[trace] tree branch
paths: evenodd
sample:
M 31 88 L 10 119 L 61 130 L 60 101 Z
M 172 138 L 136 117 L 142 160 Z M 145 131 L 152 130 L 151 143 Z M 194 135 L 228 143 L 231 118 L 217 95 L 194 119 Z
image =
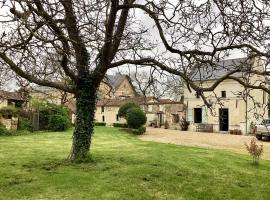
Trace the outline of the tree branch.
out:
M 39 79 L 30 74 L 27 73 L 20 68 L 4 53 L 0 53 L 0 58 L 2 58 L 5 63 L 18 75 L 28 80 L 29 81 L 39 85 L 51 87 L 65 91 L 71 93 L 75 93 L 75 89 L 66 85 L 65 85 L 61 83 L 49 82 L 51 81 L 43 80 Z

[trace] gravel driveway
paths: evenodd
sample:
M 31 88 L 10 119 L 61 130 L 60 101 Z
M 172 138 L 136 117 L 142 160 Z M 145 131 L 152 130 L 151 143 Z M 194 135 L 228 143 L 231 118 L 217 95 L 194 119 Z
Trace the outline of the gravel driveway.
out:
M 141 139 L 147 141 L 154 141 L 164 143 L 169 143 L 188 146 L 202 147 L 207 148 L 223 149 L 239 153 L 247 154 L 244 144 L 245 142 L 249 142 L 253 136 L 232 135 L 228 134 L 214 133 L 208 133 L 192 132 L 186 131 L 172 130 L 156 128 L 148 128 L 145 134 L 139 137 Z M 266 140 L 264 141 L 258 141 L 258 143 L 264 145 L 264 152 L 262 158 L 265 159 L 270 160 L 270 140 Z

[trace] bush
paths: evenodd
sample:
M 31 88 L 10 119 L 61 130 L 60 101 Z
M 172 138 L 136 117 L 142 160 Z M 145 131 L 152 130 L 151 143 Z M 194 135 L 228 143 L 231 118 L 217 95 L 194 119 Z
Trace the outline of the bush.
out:
M 188 121 L 187 122 L 185 118 L 182 118 L 180 122 L 180 127 L 182 131 L 187 131 L 190 124 Z
M 120 107 L 118 112 L 118 116 L 121 117 L 125 118 L 126 120 L 127 116 L 127 112 L 128 113 L 130 109 L 135 108 L 140 109 L 140 107 L 136 104 L 132 102 L 129 102 L 125 104 Z
M 141 126 L 137 129 L 132 129 L 132 133 L 136 134 L 137 135 L 141 135 L 145 133 L 146 132 L 146 128 L 143 126 Z
M 263 145 L 258 145 L 256 142 L 256 138 L 254 138 L 251 140 L 249 146 L 246 142 L 245 145 L 247 150 L 251 156 L 252 158 L 252 163 L 257 165 L 258 163 L 259 165 L 259 161 L 261 154 L 262 156 L 263 150 Z
M 68 129 L 69 125 L 69 121 L 67 117 L 61 115 L 55 114 L 57 115 L 52 115 L 49 117 L 48 128 L 49 130 L 54 131 L 66 131 Z
M 147 119 L 145 114 L 141 109 L 137 108 L 133 108 L 128 111 L 126 120 L 127 120 L 128 127 L 137 129 L 146 123 Z
M 31 121 L 29 119 L 21 117 L 19 117 L 18 120 L 18 125 L 17 130 L 21 130 L 32 131 L 33 129 L 33 127 Z
M 6 127 L 2 124 L 0 122 L 0 136 L 5 136 L 12 135 L 12 132 L 6 129 Z
M 143 126 L 142 126 L 138 128 L 138 132 L 140 135 L 146 132 L 146 128 Z
M 149 126 L 156 128 L 158 127 L 157 124 L 157 119 L 153 119 L 155 120 L 150 121 Z
M 32 116 L 32 111 L 21 109 L 19 109 L 18 116 L 22 118 L 30 119 Z
M 169 128 L 169 124 L 167 120 L 165 120 L 164 127 L 164 129 L 168 129 Z
M 250 134 L 251 134 L 255 135 L 256 129 L 256 124 L 253 122 L 251 122 L 250 125 Z
M 44 107 L 43 106 L 39 112 L 39 126 L 40 130 L 49 130 L 56 131 L 56 128 L 58 132 L 59 130 L 57 129 L 63 129 L 67 124 L 67 129 L 70 124 L 69 116 L 67 108 L 61 105 L 59 105 L 48 103 Z M 53 124 L 58 125 L 54 123 L 54 121 L 58 121 L 62 123 L 59 127 L 55 128 L 54 129 Z M 57 116 L 61 116 L 62 117 L 57 117 Z
M 18 114 L 19 110 L 16 108 L 12 106 L 5 106 L 7 107 L 2 107 L 0 110 L 0 114 L 3 115 L 8 115 L 6 116 L 10 115 L 16 117 Z
M 128 127 L 126 123 L 113 123 L 113 127 L 127 128 Z
M 94 125 L 97 126 L 106 126 L 106 123 L 104 122 L 95 122 Z

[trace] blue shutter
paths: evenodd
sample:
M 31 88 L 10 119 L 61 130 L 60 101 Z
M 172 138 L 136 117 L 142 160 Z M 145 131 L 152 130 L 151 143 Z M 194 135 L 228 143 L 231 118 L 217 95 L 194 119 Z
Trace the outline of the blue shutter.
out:
M 205 106 L 203 106 L 202 109 L 202 123 L 206 123 L 207 125 L 208 121 L 208 108 Z

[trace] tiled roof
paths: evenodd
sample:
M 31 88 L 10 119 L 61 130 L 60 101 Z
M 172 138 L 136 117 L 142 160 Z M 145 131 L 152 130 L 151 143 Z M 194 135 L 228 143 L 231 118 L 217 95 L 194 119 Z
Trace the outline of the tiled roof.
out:
M 233 59 L 225 60 L 218 62 L 213 66 L 207 65 L 203 65 L 196 69 L 190 73 L 190 78 L 195 81 L 202 80 L 214 80 L 220 78 L 225 75 L 237 69 L 241 70 L 231 75 L 238 78 L 243 77 L 245 69 L 247 69 L 251 67 L 251 60 L 247 58 L 236 58 L 238 59 Z
M 114 90 L 118 88 L 123 81 L 129 76 L 125 75 L 123 75 L 118 73 L 114 75 L 106 75 L 104 79 L 106 83 L 108 83 Z
M 130 98 L 122 99 L 118 98 L 112 99 L 102 99 L 97 102 L 97 106 L 120 106 L 124 104 L 129 102 L 133 102 L 139 105 L 147 105 L 164 104 L 181 104 L 181 102 L 173 101 L 169 99 L 157 99 L 154 97 L 133 97 L 135 98 Z
M 0 98 L 4 99 L 17 100 L 23 101 L 25 100 L 20 93 L 16 92 L 10 92 L 2 90 L 0 90 Z

